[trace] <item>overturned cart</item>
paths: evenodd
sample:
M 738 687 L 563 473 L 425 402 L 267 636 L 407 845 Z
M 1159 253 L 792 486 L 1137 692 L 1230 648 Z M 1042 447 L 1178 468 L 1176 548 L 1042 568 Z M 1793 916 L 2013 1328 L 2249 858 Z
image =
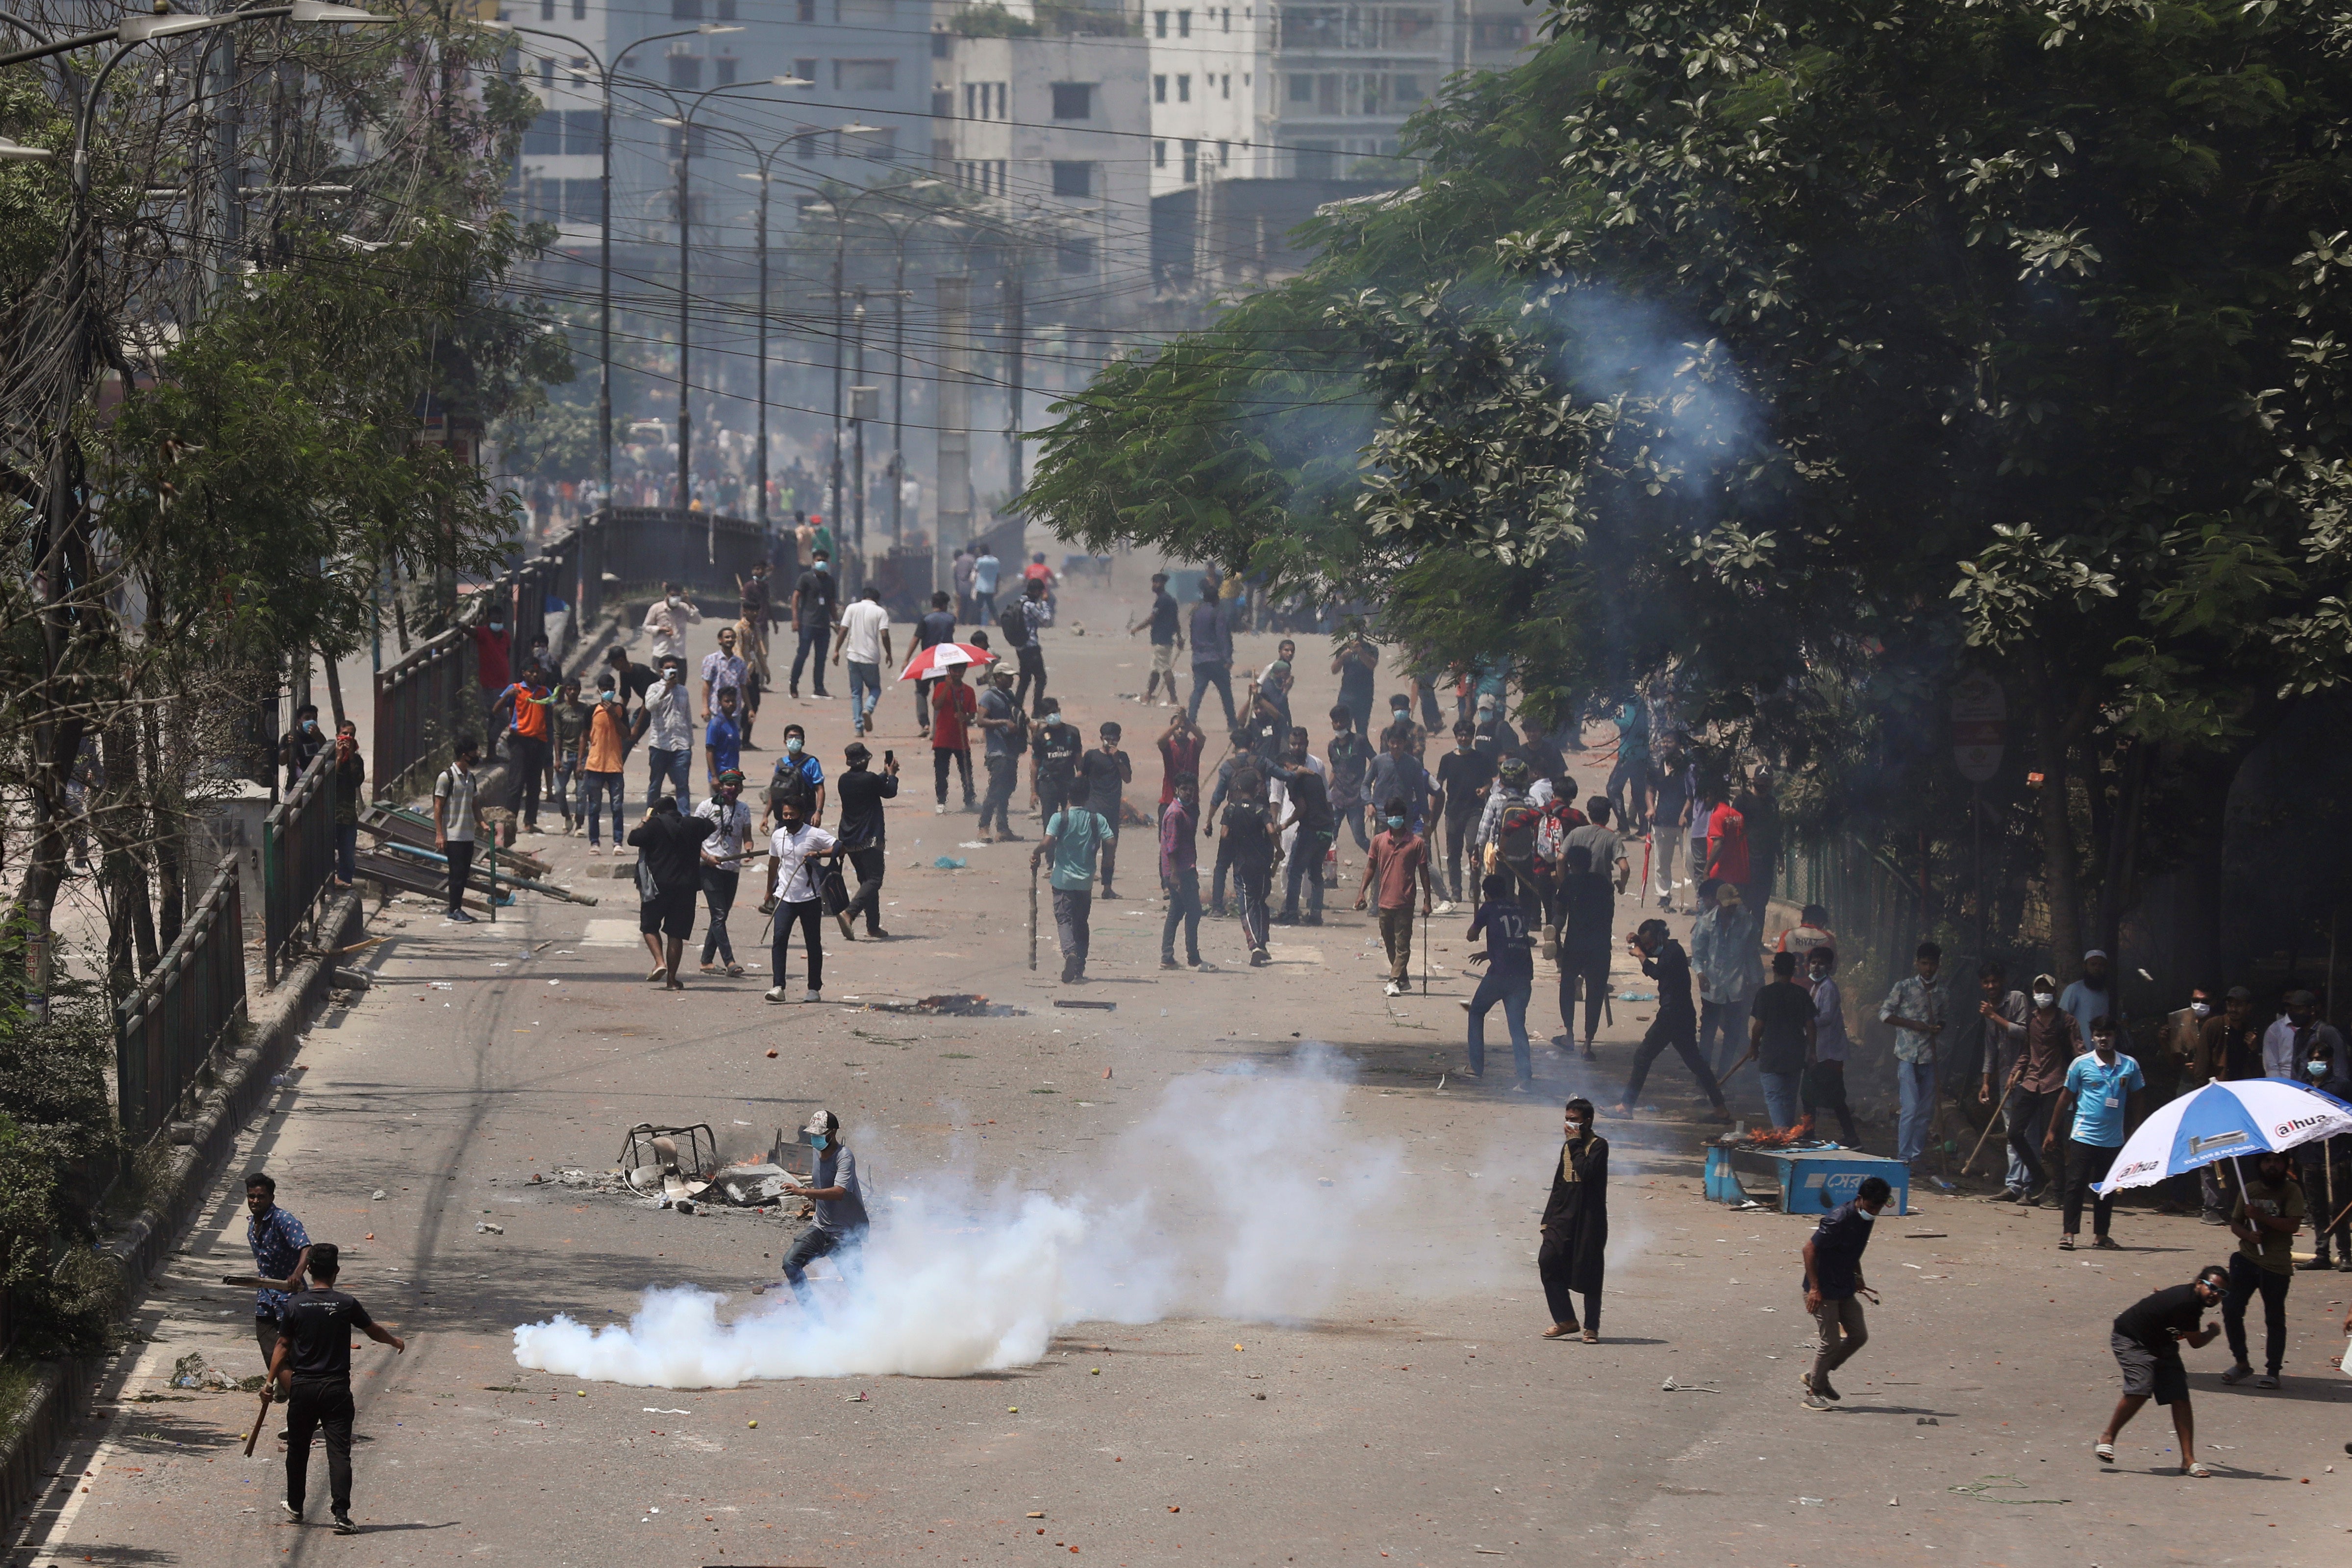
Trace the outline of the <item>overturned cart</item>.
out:
M 779 1129 L 767 1159 L 720 1166 L 714 1135 L 709 1124 L 665 1127 L 642 1123 L 628 1131 L 618 1164 L 623 1186 L 639 1196 L 659 1197 L 671 1207 L 695 1203 L 741 1208 L 767 1208 L 787 1201 L 786 1186 L 804 1181 L 813 1171 L 813 1150 Z
M 354 857 L 357 874 L 391 887 L 437 898 L 446 897 L 448 884 L 447 856 L 434 848 L 435 830 L 430 817 L 402 808 L 379 803 L 360 808 L 359 823 L 374 841 Z M 544 881 L 553 869 L 548 862 L 522 850 L 498 846 L 494 837 L 484 854 L 472 864 L 467 885 L 467 908 L 495 915 L 495 909 L 513 904 L 513 890 L 530 891 L 572 904 L 594 906 L 598 899 Z M 507 814 L 500 808 L 483 813 L 494 821 Z

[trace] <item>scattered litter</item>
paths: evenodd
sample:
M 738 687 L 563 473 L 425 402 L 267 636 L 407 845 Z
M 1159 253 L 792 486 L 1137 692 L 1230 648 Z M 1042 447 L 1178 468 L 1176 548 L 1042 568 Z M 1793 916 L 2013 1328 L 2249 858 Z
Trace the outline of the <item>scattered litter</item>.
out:
M 719 1172 L 701 1195 L 705 1201 L 749 1208 L 772 1204 L 784 1196 L 784 1189 L 794 1182 L 793 1176 L 777 1164 L 762 1162 L 732 1166 Z
M 1723 1392 L 1719 1388 L 1694 1384 L 1677 1382 L 1675 1377 L 1669 1375 L 1661 1385 L 1661 1392 L 1699 1392 L 1717 1394 Z
M 1053 1006 L 1057 1009 L 1070 1009 L 1115 1010 L 1118 1004 L 1114 1001 L 1058 998 L 1054 1001 Z
M 1948 1233 L 1937 1232 L 1905 1232 L 1906 1239 L 1945 1239 Z
M 686 1409 L 654 1407 L 643 1407 L 645 1413 L 677 1414 L 684 1415 L 693 1413 Z
M 454 983 L 447 981 L 428 981 L 427 985 L 430 989 L 447 991 L 454 991 Z
M 2063 1504 L 2072 1500 L 2064 1498 L 2009 1497 L 1990 1495 L 1997 1491 L 2025 1490 L 2024 1483 L 2013 1475 L 1992 1474 L 1985 1476 L 1976 1482 L 1958 1484 L 1947 1489 L 1949 1492 L 1976 1500 L 2009 1505 Z
M 1617 994 L 1616 999 L 1635 1003 L 1654 1002 L 1657 999 L 1656 993 L 1633 991 L 1630 990 Z
M 372 1201 L 383 1201 L 387 1199 L 388 1195 L 385 1189 L 378 1188 L 372 1192 Z
M 844 1396 L 843 1402 L 856 1403 L 862 1402 L 869 1402 L 869 1394 L 866 1391 L 861 1390 L 851 1396 Z
M 942 854 L 935 858 L 933 863 L 934 869 L 951 870 L 966 869 L 968 863 L 965 860 Z
M 1824 1500 L 1801 1496 L 1797 1500 L 1801 1506 L 1824 1506 Z
M 958 843 L 956 847 L 967 849 L 976 849 L 990 846 L 987 841 L 964 841 Z
M 478 1221 L 476 1227 L 477 1233 L 486 1233 L 500 1235 L 505 1234 L 503 1226 L 493 1222 L 484 1221 Z
M 1899 1497 L 1889 1497 L 1886 1506 L 1891 1507 L 1899 1507 Z
M 1031 1519 L 1042 1519 L 1045 1517 L 1045 1513 L 1042 1511 L 1032 1511 L 1024 1516 Z
M 957 1017 L 999 1017 L 1025 1016 L 1023 1009 L 1002 1004 L 992 1004 L 987 996 L 969 993 L 930 995 L 913 1002 L 875 1002 L 866 1004 L 870 1009 L 894 1013 Z
M 1940 1426 L 1939 1418 L 1932 1416 L 1920 1416 L 1915 1418 L 1915 1425 L 1921 1426 Z

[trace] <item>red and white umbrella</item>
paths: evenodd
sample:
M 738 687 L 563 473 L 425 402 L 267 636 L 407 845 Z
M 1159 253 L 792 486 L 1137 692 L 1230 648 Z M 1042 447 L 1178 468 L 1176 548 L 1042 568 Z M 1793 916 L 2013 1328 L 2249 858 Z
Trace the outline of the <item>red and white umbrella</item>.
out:
M 964 643 L 945 642 L 918 652 L 908 663 L 899 677 L 900 681 L 932 678 L 943 674 L 949 667 L 959 665 L 983 665 L 996 662 L 997 656 L 987 650 Z

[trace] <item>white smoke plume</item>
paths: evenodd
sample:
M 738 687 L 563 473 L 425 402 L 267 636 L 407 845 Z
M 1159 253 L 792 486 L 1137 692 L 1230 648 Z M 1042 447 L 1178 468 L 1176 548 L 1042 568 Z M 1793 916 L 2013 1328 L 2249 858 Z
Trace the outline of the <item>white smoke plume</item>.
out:
M 1316 1051 L 1284 1071 L 1204 1071 L 1173 1080 L 1150 1114 L 1118 1138 L 1099 1167 L 1070 1174 L 1059 1193 L 981 1188 L 968 1176 L 936 1176 L 890 1188 L 866 1243 L 849 1266 L 847 1283 L 814 1286 L 809 1306 L 781 1291 L 728 1322 L 718 1318 L 726 1297 L 692 1287 L 647 1290 L 629 1322 L 593 1329 L 565 1315 L 515 1330 L 517 1363 L 570 1376 L 667 1388 L 730 1386 L 753 1379 L 888 1375 L 950 1376 L 1033 1364 L 1059 1330 L 1080 1322 L 1146 1322 L 1178 1314 L 1276 1322 L 1311 1317 L 1349 1290 L 1443 1279 L 1451 1291 L 1488 1287 L 1531 1246 L 1532 1215 L 1502 1224 L 1473 1216 L 1504 1201 L 1523 1211 L 1542 1194 L 1463 1179 L 1460 1198 L 1408 1197 L 1408 1155 L 1400 1142 L 1363 1134 L 1348 1121 L 1345 1061 Z M 1531 1155 L 1517 1170 L 1544 1170 L 1543 1133 L 1532 1123 Z

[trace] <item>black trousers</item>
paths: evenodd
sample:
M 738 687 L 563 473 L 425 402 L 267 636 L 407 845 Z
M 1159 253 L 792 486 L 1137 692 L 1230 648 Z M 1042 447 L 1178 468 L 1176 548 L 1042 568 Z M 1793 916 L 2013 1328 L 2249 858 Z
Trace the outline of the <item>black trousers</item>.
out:
M 1237 860 L 1232 863 L 1234 894 L 1240 905 L 1240 916 L 1246 945 L 1254 952 L 1266 948 L 1270 924 L 1269 897 L 1271 887 L 1271 866 L 1264 862 L 1246 862 Z
M 448 884 L 447 910 L 453 914 L 460 911 L 477 847 L 476 840 L 446 840 L 445 852 L 447 859 Z
M 1846 1096 L 1844 1061 L 1818 1061 L 1806 1068 L 1800 1080 L 1802 1109 L 1810 1115 L 1822 1110 L 1833 1112 L 1839 1120 L 1843 1141 L 1851 1147 L 1858 1145 L 1858 1133 Z
M 1180 923 L 1183 930 L 1188 961 L 1197 964 L 1200 960 L 1197 935 L 1202 911 L 1197 870 L 1192 870 L 1161 878 L 1169 900 L 1163 926 L 1161 946 L 1163 960 L 1174 958 L 1174 944 Z
M 854 918 L 862 911 L 868 934 L 878 934 L 881 928 L 878 912 L 880 905 L 879 894 L 884 882 L 886 852 L 884 845 L 877 843 L 868 847 L 847 851 L 846 858 L 858 877 L 856 889 L 843 913 L 845 918 Z
M 729 965 L 736 962 L 726 921 L 738 894 L 740 873 L 705 866 L 700 869 L 700 881 L 709 916 L 700 960 L 706 965 L 712 963 L 715 955 Z
M 1031 682 L 1034 682 L 1034 697 L 1042 699 L 1046 690 L 1046 674 L 1041 648 L 1033 643 L 1018 649 L 1018 675 L 1013 698 L 1015 705 L 1034 707 L 1026 701 L 1032 695 Z
M 1583 1040 L 1591 1040 L 1597 1032 L 1609 987 L 1610 956 L 1605 953 L 1595 959 L 1572 963 L 1568 955 L 1561 955 L 1559 983 L 1559 1004 L 1563 1028 L 1572 1041 L 1575 1037 L 1572 1012 L 1580 981 L 1583 994 Z
M 2317 1257 L 2328 1257 L 2332 1240 L 2337 1257 L 2352 1260 L 2352 1215 L 2337 1220 L 2336 1216 L 2352 1199 L 2352 1175 L 2346 1167 L 2346 1153 L 2352 1150 L 2352 1136 L 2342 1135 L 2305 1145 L 2299 1150 L 2301 1179 L 2314 1227 L 2322 1227 L 2335 1221 L 2332 1230 L 2315 1230 Z M 2336 1181 L 2332 1188 L 2328 1182 L 2328 1163 L 2332 1155 L 2336 1167 Z
M 543 779 L 551 749 L 545 740 L 511 732 L 508 736 L 508 751 L 509 766 L 515 783 L 518 813 L 524 826 L 536 826 Z
M 2222 1305 L 2225 1337 L 2236 1364 L 2250 1364 L 2245 1322 L 2246 1306 L 2257 1292 L 2262 1297 L 2265 1328 L 2265 1370 L 2275 1377 L 2281 1369 L 2286 1339 L 2286 1298 L 2293 1275 L 2266 1270 L 2240 1252 L 2231 1254 L 2229 1262 L 2229 1283 Z
M 771 971 L 772 985 L 779 989 L 785 985 L 791 933 L 795 923 L 800 925 L 807 953 L 807 988 L 812 994 L 822 990 L 823 951 L 822 945 L 823 903 L 821 898 L 800 903 L 780 901 L 773 917 Z
M 947 802 L 951 761 L 960 771 L 964 807 L 969 810 L 974 803 L 974 789 L 971 754 L 968 748 L 934 747 L 935 802 L 942 806 Z
M 1083 976 L 1090 944 L 1090 914 L 1092 896 L 1091 890 L 1071 890 L 1056 887 L 1052 890 L 1052 907 L 1063 958 L 1062 979 L 1066 982 Z
M 1480 901 L 1479 871 L 1474 852 L 1472 857 L 1471 884 L 1465 892 L 1461 867 L 1465 851 L 1472 850 L 1471 841 L 1477 823 L 1475 812 L 1466 810 L 1458 814 L 1448 810 L 1443 820 L 1445 840 L 1445 895 L 1450 901 L 1462 902 L 1466 898 L 1474 905 Z
M 1599 1332 L 1602 1291 L 1597 1281 L 1591 1290 L 1583 1292 L 1584 1307 L 1580 1321 L 1570 1280 L 1573 1270 L 1569 1239 L 1546 1234 L 1540 1242 L 1538 1257 L 1538 1272 L 1553 1322 Z
M 2041 1143 L 2062 1091 L 2027 1092 L 2020 1088 L 2011 1092 L 2007 1114 L 2008 1147 L 2017 1155 L 2026 1174 L 2028 1192 L 2039 1191 L 2052 1177 L 2042 1158 Z
M 1696 1020 L 1686 1013 L 1658 1016 L 1646 1033 L 1637 1052 L 1622 1103 L 1635 1104 L 1652 1064 L 1661 1052 L 1670 1048 L 1679 1055 L 1707 1098 L 1718 1113 L 1726 1105 L 1716 1076 L 1696 1047 Z
M 2089 1194 L 2090 1184 L 2105 1179 L 2120 1148 L 2068 1142 L 2065 1147 L 2065 1186 L 2063 1210 L 2062 1232 L 2070 1235 L 2077 1232 L 2086 1196 L 2093 1197 L 2094 1235 L 2103 1237 L 2108 1234 L 2114 1203 L 2113 1197 Z
M 829 621 L 801 631 L 798 634 L 798 643 L 789 683 L 789 693 L 797 697 L 803 668 L 814 651 L 814 667 L 812 678 L 812 691 L 818 696 L 826 695 L 824 685 L 825 664 L 832 632 Z
M 346 1515 L 351 1509 L 352 1473 L 351 1459 L 355 1408 L 348 1379 L 295 1379 L 287 1406 L 288 1448 L 286 1460 L 287 1500 L 299 1516 L 305 1503 L 310 1450 L 314 1434 L 323 1427 L 327 1452 L 331 1509 L 335 1516 Z

